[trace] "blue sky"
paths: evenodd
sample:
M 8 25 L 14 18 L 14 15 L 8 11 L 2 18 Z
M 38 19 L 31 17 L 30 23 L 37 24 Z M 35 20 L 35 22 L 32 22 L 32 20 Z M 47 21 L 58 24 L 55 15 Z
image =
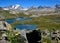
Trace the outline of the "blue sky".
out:
M 53 6 L 57 4 L 60 4 L 60 0 L 0 0 L 0 7 L 3 7 L 11 5 L 19 4 L 23 7 L 26 8 L 32 6 L 36 6 L 36 7 L 41 5 L 44 6 Z

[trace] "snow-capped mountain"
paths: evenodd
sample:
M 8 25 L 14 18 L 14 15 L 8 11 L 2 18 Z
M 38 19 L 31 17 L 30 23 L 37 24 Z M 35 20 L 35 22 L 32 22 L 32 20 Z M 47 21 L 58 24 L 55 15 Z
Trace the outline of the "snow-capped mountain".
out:
M 3 8 L 5 10 L 16 9 L 20 8 L 22 7 L 18 4 L 14 5 Z
M 24 8 L 19 5 L 20 4 L 16 4 L 14 5 L 13 5 L 3 8 L 3 10 L 13 10 L 11 9 L 16 10 L 18 9 L 19 10 L 28 10 L 28 8 Z
M 13 5 L 9 8 L 12 9 L 18 9 L 18 8 L 22 9 L 22 7 L 18 4 L 14 5 Z
M 15 14 L 21 12 L 26 12 L 24 11 L 28 10 L 28 8 L 24 8 L 19 5 L 20 4 L 17 4 L 13 5 L 3 8 L 3 10 L 9 10 L 11 14 L 12 13 Z

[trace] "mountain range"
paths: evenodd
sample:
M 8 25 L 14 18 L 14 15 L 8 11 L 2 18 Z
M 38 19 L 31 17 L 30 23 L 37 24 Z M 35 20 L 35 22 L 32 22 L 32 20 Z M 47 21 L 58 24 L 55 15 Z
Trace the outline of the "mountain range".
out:
M 7 7 L 3 7 L 3 10 L 7 10 L 8 11 L 9 9 L 10 13 L 11 13 L 15 14 L 21 12 L 29 14 L 31 13 L 32 14 L 37 14 L 44 13 L 55 12 L 55 7 L 43 6 L 45 7 L 41 6 L 36 7 L 32 6 L 29 8 L 24 8 L 19 5 L 20 4 L 14 4 L 16 5 L 12 5 Z

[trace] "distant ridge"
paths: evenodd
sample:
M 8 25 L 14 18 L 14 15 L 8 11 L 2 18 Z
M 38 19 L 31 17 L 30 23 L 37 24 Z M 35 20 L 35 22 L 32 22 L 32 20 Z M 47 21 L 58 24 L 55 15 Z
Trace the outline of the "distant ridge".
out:
M 44 6 L 40 6 L 36 7 L 32 6 L 28 8 L 24 8 L 20 5 L 18 4 L 14 4 L 16 5 L 7 6 L 9 7 L 4 7 L 3 10 L 9 10 L 11 14 L 12 13 L 15 14 L 21 12 L 28 14 L 37 14 L 44 13 L 48 13 L 55 12 L 55 11 L 57 7 L 56 6 L 60 6 L 60 3 L 59 5 L 55 5 L 55 6 L 56 7 Z

